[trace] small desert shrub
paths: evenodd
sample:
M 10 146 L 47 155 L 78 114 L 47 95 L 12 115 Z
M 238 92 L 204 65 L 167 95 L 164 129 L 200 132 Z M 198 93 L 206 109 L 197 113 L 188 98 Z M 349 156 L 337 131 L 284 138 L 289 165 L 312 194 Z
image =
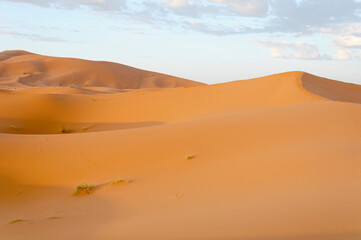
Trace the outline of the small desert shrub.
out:
M 89 125 L 91 126 L 84 127 L 80 130 L 85 131 L 86 131 L 95 126 L 96 125 Z
M 70 133 L 70 130 L 64 125 L 62 125 L 61 132 L 64 133 Z
M 25 221 L 23 219 L 17 218 L 19 219 L 15 219 L 9 222 L 9 224 L 19 223 L 20 222 Z
M 189 155 L 185 158 L 188 160 L 190 160 L 194 158 L 196 156 L 192 155 Z
M 126 183 L 130 183 L 133 181 L 131 180 L 121 179 L 117 179 L 113 181 L 112 180 L 111 185 L 114 185 Z
M 94 190 L 94 186 L 83 183 L 81 184 L 79 184 L 76 188 L 75 192 L 72 194 L 76 196 L 81 195 L 86 195 L 91 194 Z

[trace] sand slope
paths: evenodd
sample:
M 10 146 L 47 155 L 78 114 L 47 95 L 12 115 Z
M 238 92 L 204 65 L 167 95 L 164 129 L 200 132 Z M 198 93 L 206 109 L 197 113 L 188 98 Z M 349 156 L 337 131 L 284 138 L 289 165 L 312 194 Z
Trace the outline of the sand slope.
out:
M 105 87 L 119 89 L 160 88 L 166 88 L 187 87 L 199 85 L 204 85 L 201 83 L 192 81 L 154 72 L 146 71 L 115 63 L 107 62 L 90 61 L 78 59 L 49 57 L 30 53 L 23 51 L 5 51 L 0 53 L 0 88 L 11 87 L 16 88 L 29 86 L 36 87 L 52 86 L 83 87 Z
M 67 86 L 62 89 L 52 87 L 17 90 L 10 89 L 0 94 L 0 183 L 0 236 L 6 239 L 223 239 L 296 240 L 357 240 L 361 238 L 361 160 L 361 86 L 324 79 L 302 72 L 290 72 L 250 80 L 187 88 L 126 91 L 111 94 L 86 92 L 83 88 Z M 86 196 L 72 196 L 75 186 L 84 182 L 96 186 L 94 193 Z M 110 183 L 119 178 L 133 181 L 114 185 Z M 69 133 L 62 134 L 63 125 Z M 112 88 L 105 84 L 102 88 Z

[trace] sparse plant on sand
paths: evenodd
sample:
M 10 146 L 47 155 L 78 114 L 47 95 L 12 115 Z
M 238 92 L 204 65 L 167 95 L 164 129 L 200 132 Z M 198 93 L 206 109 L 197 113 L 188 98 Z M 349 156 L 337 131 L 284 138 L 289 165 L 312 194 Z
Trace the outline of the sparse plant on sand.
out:
M 9 224 L 20 223 L 18 222 L 23 222 L 24 220 L 20 218 L 15 218 L 17 219 L 13 219 L 13 220 L 9 222 Z
M 15 125 L 11 125 L 9 126 L 11 129 L 15 129 L 15 130 L 19 128 Z
M 115 179 L 115 180 L 111 182 L 111 185 L 116 185 L 121 184 L 130 183 L 133 181 L 131 180 L 122 179 L 118 178 L 119 179 Z
M 87 183 L 81 183 L 83 184 L 79 184 L 76 188 L 75 192 L 72 194 L 76 196 L 83 195 L 87 195 L 91 194 L 94 190 L 95 187 L 91 185 L 85 184 Z
M 64 133 L 70 133 L 70 130 L 65 126 L 67 125 L 62 125 L 61 132 Z
M 85 131 L 86 131 L 95 126 L 94 124 L 86 127 L 84 127 L 80 130 Z
M 194 158 L 196 156 L 194 155 L 189 155 L 185 158 L 188 160 L 190 160 Z

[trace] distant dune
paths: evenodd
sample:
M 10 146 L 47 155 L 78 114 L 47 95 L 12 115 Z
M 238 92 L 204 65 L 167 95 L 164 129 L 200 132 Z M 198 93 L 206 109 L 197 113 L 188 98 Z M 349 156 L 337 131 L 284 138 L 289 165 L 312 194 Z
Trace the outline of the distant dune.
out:
M 138 69 L 117 63 L 92 61 L 69 58 L 61 58 L 44 56 L 31 53 L 24 51 L 5 51 L 0 53 L 0 86 L 19 87 L 24 87 L 28 86 L 35 87 L 39 86 L 44 87 L 52 87 L 56 86 L 69 87 L 103 87 L 119 89 L 161 88 L 191 87 L 205 84 L 163 74 Z
M 4 51 L 0 56 L 0 239 L 99 239 L 160 240 L 179 239 L 210 240 L 361 240 L 361 86 L 323 78 L 302 72 L 290 72 L 252 79 L 209 85 L 161 74 L 145 71 L 114 63 L 47 57 L 20 51 Z M 92 186 L 90 195 L 73 196 L 74 189 L 83 182 Z

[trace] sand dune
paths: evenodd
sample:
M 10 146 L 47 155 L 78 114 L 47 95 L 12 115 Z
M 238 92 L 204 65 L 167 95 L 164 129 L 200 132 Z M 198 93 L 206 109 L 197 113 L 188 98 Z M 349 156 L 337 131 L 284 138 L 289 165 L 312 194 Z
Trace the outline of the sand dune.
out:
M 48 63 L 41 81 L 23 83 L 16 80 L 16 72 L 20 73 L 26 58 L 44 62 L 77 61 L 74 71 L 84 65 L 82 60 L 57 59 L 19 52 L 10 52 L 12 56 L 1 65 L 0 124 L 0 236 L 6 239 L 187 239 L 326 240 L 357 240 L 361 238 L 361 174 L 361 86 L 331 80 L 300 72 L 290 72 L 253 79 L 213 85 L 206 85 L 167 76 L 164 81 L 134 81 L 134 71 L 143 72 L 119 65 L 125 72 L 118 78 L 118 72 L 98 71 L 100 78 L 87 88 L 86 81 L 78 82 L 60 76 L 64 68 L 52 69 L 53 63 Z M 94 193 L 84 196 L 72 196 L 74 189 L 80 182 L 94 185 Z M 83 61 L 101 69 L 110 63 Z M 112 184 L 118 178 L 128 181 Z M 60 81 L 66 86 L 55 87 Z
M 115 63 L 105 62 L 90 61 L 78 59 L 49 57 L 30 53 L 23 51 L 5 51 L 0 53 L 0 87 L 20 87 L 29 86 L 33 87 L 40 86 L 94 87 L 106 87 L 118 89 L 161 88 L 165 88 L 188 87 L 192 86 L 203 85 L 202 83 L 192 81 L 154 72 L 146 71 Z

